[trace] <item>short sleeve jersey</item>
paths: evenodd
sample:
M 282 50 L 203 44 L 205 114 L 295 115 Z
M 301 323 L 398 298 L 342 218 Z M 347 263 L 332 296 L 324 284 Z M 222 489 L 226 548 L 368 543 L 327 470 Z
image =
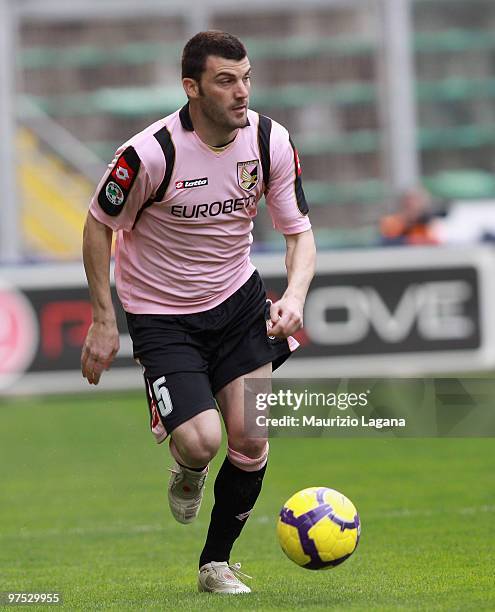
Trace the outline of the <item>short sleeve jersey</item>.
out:
M 285 234 L 297 234 L 310 228 L 307 205 L 301 183 L 299 159 L 288 133 L 283 126 L 249 109 L 247 125 L 240 129 L 231 145 L 218 152 L 211 149 L 195 134 L 187 106 L 150 126 L 121 146 L 98 186 L 90 205 L 90 212 L 96 219 L 116 232 L 115 275 L 118 294 L 125 310 L 137 314 L 184 314 L 205 311 L 221 303 L 245 283 L 255 269 L 250 259 L 251 232 L 259 201 L 264 192 L 274 228 Z

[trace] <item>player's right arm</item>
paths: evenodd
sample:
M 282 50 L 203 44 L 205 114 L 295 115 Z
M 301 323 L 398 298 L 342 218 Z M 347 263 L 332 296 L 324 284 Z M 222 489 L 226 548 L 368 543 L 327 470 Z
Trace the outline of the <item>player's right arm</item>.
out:
M 104 370 L 109 368 L 119 348 L 119 336 L 110 288 L 110 267 L 112 236 L 114 231 L 132 231 L 133 225 L 140 210 L 151 195 L 153 187 L 147 169 L 133 146 L 123 146 L 117 152 L 116 156 L 103 177 L 92 200 L 84 229 L 83 242 L 83 257 L 93 311 L 93 318 L 82 349 L 81 362 L 82 374 L 90 384 L 97 384 Z
M 110 266 L 112 235 L 112 229 L 97 220 L 92 214 L 88 212 L 83 235 L 83 260 L 92 304 L 93 318 L 82 349 L 81 362 L 82 374 L 90 384 L 98 384 L 101 375 L 104 370 L 109 368 L 119 348 L 119 335 L 117 327 L 115 313 L 111 297 L 110 282 Z

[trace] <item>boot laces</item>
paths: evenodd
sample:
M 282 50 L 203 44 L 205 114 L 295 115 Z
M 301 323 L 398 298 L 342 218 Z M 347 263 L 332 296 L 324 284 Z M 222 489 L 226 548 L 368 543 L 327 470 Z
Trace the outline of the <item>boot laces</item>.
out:
M 228 564 L 228 567 L 237 578 L 242 577 L 250 579 L 253 577 L 240 571 L 241 567 L 241 563 L 237 562 L 233 564 Z

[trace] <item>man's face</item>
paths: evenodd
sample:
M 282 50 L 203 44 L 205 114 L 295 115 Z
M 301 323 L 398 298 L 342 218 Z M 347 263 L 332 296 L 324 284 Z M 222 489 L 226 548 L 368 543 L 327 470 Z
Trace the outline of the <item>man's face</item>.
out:
M 247 57 L 239 61 L 230 60 L 216 56 L 208 56 L 203 74 L 197 88 L 198 95 L 196 99 L 205 117 L 221 129 L 232 130 L 246 126 L 247 112 L 249 100 L 251 67 Z

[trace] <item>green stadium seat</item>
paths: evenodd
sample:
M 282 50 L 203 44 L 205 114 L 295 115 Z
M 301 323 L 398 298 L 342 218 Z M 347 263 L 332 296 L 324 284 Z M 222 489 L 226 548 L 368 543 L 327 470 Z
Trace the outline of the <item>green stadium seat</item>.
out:
M 425 185 L 435 196 L 449 200 L 474 199 L 491 199 L 495 197 L 495 178 L 491 173 L 470 169 L 461 169 L 453 171 L 445 171 L 424 179 Z
M 31 102 L 51 115 L 66 116 L 89 115 L 104 112 L 115 116 L 134 117 L 149 115 L 159 116 L 173 111 L 186 100 L 181 85 L 167 87 L 161 86 L 117 88 L 104 88 L 94 92 L 43 97 L 27 96 Z M 311 87 L 311 104 L 316 104 L 349 106 L 370 104 L 376 101 L 377 94 L 375 84 L 366 82 L 346 82 L 329 86 L 318 84 L 291 84 L 275 88 L 258 88 L 253 92 L 252 99 L 253 105 L 262 108 L 300 108 L 308 105 L 308 87 Z M 445 103 L 478 99 L 490 99 L 495 97 L 495 78 L 477 79 L 454 77 L 441 80 L 418 82 L 417 93 L 420 102 Z
M 145 42 L 129 43 L 110 48 L 87 45 L 76 45 L 69 47 L 56 47 L 34 46 L 23 49 L 19 57 L 19 66 L 27 70 L 100 67 L 109 64 L 139 65 L 156 62 L 158 57 L 160 62 L 178 63 L 183 41 L 170 43 L 156 42 Z M 358 38 L 349 35 L 324 38 L 312 38 L 304 36 L 295 36 L 284 38 L 245 38 L 252 59 L 304 59 L 316 56 L 334 56 L 365 57 L 377 51 L 378 47 L 376 40 Z M 471 51 L 487 51 L 495 49 L 495 32 L 488 30 L 475 30 L 449 29 L 444 31 L 426 32 L 416 33 L 414 40 L 415 52 L 423 54 L 447 53 Z

